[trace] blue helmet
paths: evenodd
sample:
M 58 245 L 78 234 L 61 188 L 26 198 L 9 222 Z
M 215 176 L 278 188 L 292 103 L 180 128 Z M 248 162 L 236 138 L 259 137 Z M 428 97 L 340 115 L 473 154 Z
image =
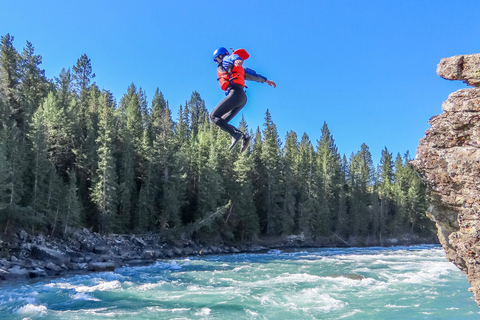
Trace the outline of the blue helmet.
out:
M 215 59 L 219 56 L 222 55 L 228 55 L 229 53 L 227 49 L 223 47 L 222 47 L 218 48 L 218 49 L 214 51 L 213 56 L 213 60 L 216 61 Z

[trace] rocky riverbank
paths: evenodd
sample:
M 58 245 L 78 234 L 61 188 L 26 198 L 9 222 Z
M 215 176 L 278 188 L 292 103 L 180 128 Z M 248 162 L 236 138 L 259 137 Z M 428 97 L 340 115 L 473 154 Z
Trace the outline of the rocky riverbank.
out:
M 419 238 L 415 236 L 409 235 L 393 239 L 386 239 L 381 243 L 377 240 L 350 238 L 345 240 L 335 235 L 313 241 L 308 240 L 301 236 L 295 236 L 261 239 L 253 243 L 232 246 L 224 245 L 209 245 L 199 244 L 189 240 L 178 240 L 166 242 L 159 234 L 135 235 L 101 235 L 86 229 L 74 231 L 68 239 L 62 239 L 40 235 L 31 237 L 24 229 L 0 241 L 0 281 L 21 280 L 43 277 L 60 276 L 73 273 L 112 271 L 117 268 L 125 266 L 136 266 L 152 264 L 158 260 L 201 255 L 265 252 L 271 249 L 322 247 L 377 246 L 408 245 L 430 243 L 437 243 L 436 238 Z

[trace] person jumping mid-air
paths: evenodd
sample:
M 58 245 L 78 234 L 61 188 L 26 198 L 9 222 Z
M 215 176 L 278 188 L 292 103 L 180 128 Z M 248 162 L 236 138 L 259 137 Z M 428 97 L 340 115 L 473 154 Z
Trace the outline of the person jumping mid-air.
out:
M 210 115 L 210 120 L 218 126 L 224 131 L 228 133 L 232 136 L 232 142 L 228 150 L 231 150 L 241 138 L 241 153 L 247 148 L 251 137 L 247 134 L 242 132 L 228 122 L 237 115 L 240 110 L 246 105 L 247 97 L 244 90 L 245 84 L 245 80 L 251 80 L 256 82 L 265 83 L 275 88 L 276 84 L 265 77 L 248 68 L 243 68 L 243 61 L 249 57 L 248 53 L 243 49 L 239 49 L 230 54 L 226 48 L 221 47 L 214 51 L 213 58 L 217 65 L 217 73 L 221 89 L 225 91 L 226 96 L 214 109 Z

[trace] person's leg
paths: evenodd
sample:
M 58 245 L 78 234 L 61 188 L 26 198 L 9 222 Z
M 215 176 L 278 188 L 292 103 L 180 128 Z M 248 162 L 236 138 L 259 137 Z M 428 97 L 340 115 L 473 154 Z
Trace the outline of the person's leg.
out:
M 246 95 L 242 89 L 231 89 L 229 93 L 215 108 L 210 115 L 210 120 L 218 126 L 223 130 L 229 133 L 232 137 L 236 137 L 240 131 L 235 127 L 228 123 L 232 118 L 236 116 L 241 109 L 245 106 L 247 100 Z

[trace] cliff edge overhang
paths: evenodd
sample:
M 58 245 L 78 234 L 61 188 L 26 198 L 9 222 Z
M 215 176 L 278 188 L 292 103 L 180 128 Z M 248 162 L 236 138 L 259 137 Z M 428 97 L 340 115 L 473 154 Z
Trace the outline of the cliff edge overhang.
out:
M 415 159 L 412 163 L 425 180 L 429 189 L 430 203 L 427 215 L 437 224 L 439 239 L 446 253 L 447 258 L 456 265 L 466 274 L 477 303 L 480 305 L 480 54 L 462 55 L 442 59 L 437 68 L 437 74 L 448 80 L 460 80 L 473 87 L 459 90 L 449 95 L 448 99 L 442 103 L 442 113 L 429 119 L 430 128 L 425 132 L 425 136 L 420 140 Z

